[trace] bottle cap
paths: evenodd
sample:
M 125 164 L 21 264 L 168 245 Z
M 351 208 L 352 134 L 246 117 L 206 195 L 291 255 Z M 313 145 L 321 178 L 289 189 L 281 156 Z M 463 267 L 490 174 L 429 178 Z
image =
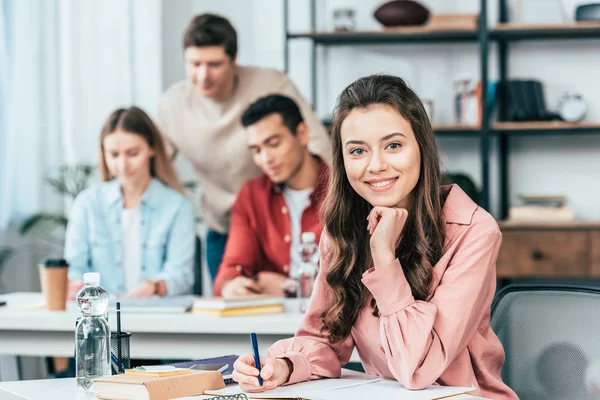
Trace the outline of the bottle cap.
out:
M 84 273 L 83 278 L 84 284 L 93 283 L 99 284 L 100 282 L 100 273 L 96 272 L 91 272 L 89 273 Z
M 316 241 L 316 237 L 315 233 L 311 232 L 303 232 L 301 236 L 301 239 L 302 243 L 313 243 Z

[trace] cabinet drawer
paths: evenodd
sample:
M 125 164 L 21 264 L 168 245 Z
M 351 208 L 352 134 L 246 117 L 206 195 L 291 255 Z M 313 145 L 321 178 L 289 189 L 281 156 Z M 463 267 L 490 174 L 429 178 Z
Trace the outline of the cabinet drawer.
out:
M 498 258 L 497 269 L 497 277 L 586 277 L 589 266 L 588 232 L 558 230 L 554 231 L 524 230 L 514 231 L 508 230 L 503 232 L 503 241 Z M 600 274 L 600 265 L 598 273 Z
M 590 258 L 591 262 L 590 267 L 590 276 L 595 277 L 600 277 L 600 231 L 594 231 L 589 233 L 590 237 L 590 252 L 591 254 Z

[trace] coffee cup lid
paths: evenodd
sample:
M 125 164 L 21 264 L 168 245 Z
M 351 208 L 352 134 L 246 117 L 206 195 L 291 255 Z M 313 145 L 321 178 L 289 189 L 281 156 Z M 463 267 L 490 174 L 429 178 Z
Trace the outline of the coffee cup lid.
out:
M 45 259 L 41 262 L 41 266 L 50 267 L 62 267 L 67 266 L 68 268 L 68 263 L 65 259 L 51 258 L 47 258 L 49 259 Z

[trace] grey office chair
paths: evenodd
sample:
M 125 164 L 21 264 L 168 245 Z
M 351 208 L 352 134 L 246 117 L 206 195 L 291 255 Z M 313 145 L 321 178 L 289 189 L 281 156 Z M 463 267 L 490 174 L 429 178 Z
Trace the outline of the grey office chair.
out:
M 492 305 L 491 325 L 504 346 L 506 358 L 502 372 L 503 381 L 514 390 L 521 400 L 556 399 L 600 399 L 600 288 L 569 285 L 536 285 L 512 284 L 499 291 L 496 296 Z

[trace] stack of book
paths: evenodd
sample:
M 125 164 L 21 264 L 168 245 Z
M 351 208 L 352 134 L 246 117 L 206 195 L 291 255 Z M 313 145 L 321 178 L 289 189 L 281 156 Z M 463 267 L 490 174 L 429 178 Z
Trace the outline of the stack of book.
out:
M 281 297 L 277 297 L 266 295 L 259 295 L 257 296 L 242 297 L 233 299 L 213 298 L 197 298 L 194 302 L 192 312 L 217 316 L 229 316 L 252 315 L 263 314 L 280 313 L 284 311 L 284 299 Z
M 203 395 L 205 391 L 224 388 L 225 384 L 222 375 L 217 371 L 195 371 L 187 369 L 164 366 L 157 366 L 146 370 L 134 369 L 125 370 L 125 374 L 104 377 L 93 380 L 93 387 L 96 391 L 97 398 L 108 400 L 165 400 L 174 398 Z
M 519 195 L 522 205 L 509 207 L 509 220 L 521 222 L 566 222 L 573 221 L 575 217 L 574 211 L 566 205 L 567 200 L 565 196 L 559 195 L 554 196 L 542 195 Z

